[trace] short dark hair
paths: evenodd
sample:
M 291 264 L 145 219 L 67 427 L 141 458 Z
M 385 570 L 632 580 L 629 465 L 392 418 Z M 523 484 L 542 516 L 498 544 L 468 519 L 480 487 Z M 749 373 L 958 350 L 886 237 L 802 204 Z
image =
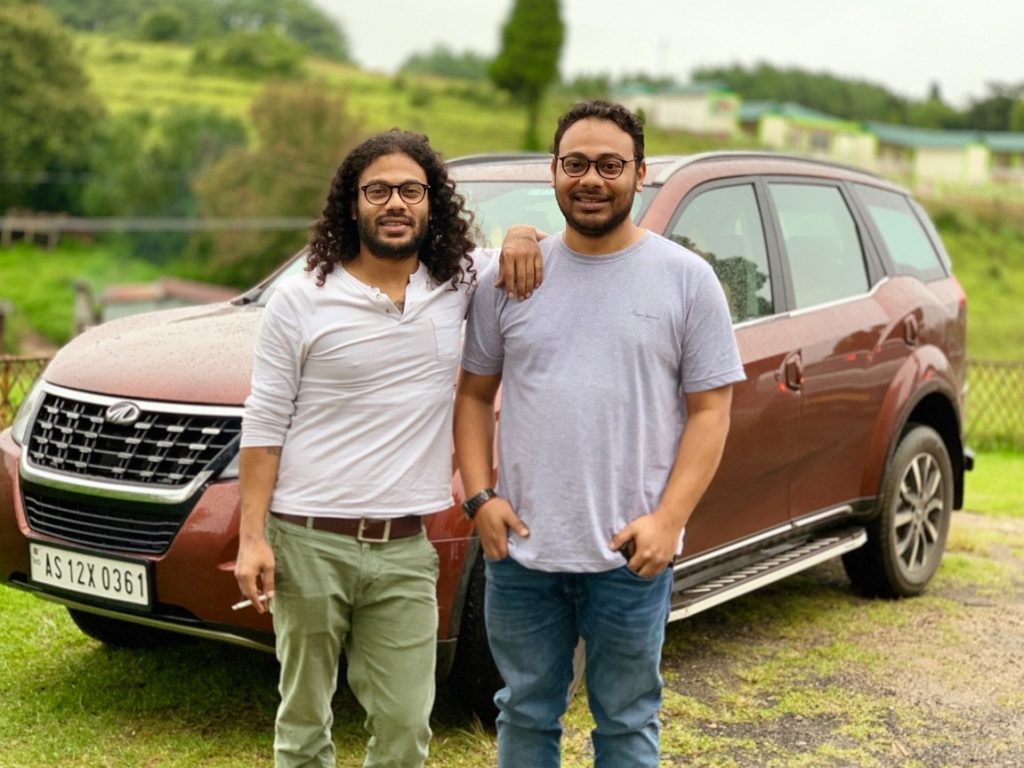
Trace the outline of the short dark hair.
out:
M 609 121 L 615 124 L 632 138 L 635 156 L 641 161 L 644 157 L 644 136 L 643 125 L 636 115 L 620 104 L 601 100 L 578 102 L 568 111 L 560 117 L 552 145 L 552 154 L 558 156 L 561 141 L 566 131 L 578 121 L 586 119 L 596 119 Z
M 352 150 L 339 167 L 334 177 L 322 215 L 313 227 L 308 245 L 307 271 L 318 269 L 318 284 L 322 285 L 336 264 L 353 260 L 359 254 L 360 242 L 357 223 L 351 215 L 357 204 L 359 175 L 380 156 L 404 153 L 424 170 L 429 188 L 429 233 L 419 251 L 418 258 L 427 268 L 432 278 L 439 283 L 450 282 L 454 288 L 469 271 L 471 281 L 475 276 L 470 253 L 475 246 L 471 237 L 472 213 L 466 210 L 464 197 L 457 193 L 441 157 L 430 145 L 427 136 L 395 128 L 371 137 Z

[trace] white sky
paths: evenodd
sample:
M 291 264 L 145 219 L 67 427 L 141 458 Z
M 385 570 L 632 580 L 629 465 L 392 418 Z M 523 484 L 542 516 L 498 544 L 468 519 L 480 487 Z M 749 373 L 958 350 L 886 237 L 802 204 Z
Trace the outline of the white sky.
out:
M 561 0 L 562 14 L 567 33 L 560 66 L 563 76 L 606 73 L 614 76 L 639 71 L 686 80 L 694 67 L 738 63 L 748 66 L 764 61 L 780 67 L 798 66 L 807 70 L 868 80 L 909 98 L 925 98 L 930 83 L 937 80 L 946 101 L 963 108 L 970 99 L 987 96 L 986 82 L 1024 83 L 1024 0 Z M 456 52 L 470 50 L 491 57 L 500 46 L 500 30 L 512 6 L 512 0 L 313 0 L 343 23 L 356 61 L 364 68 L 391 73 L 413 52 L 426 52 L 441 41 Z

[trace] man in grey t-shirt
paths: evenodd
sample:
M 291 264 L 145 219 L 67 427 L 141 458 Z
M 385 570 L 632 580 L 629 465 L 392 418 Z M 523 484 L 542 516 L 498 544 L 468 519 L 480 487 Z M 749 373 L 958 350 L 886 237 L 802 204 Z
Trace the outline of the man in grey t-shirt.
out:
M 456 404 L 456 447 L 466 495 L 487 560 L 486 622 L 491 649 L 506 686 L 498 694 L 498 766 L 558 766 L 561 728 L 576 639 L 586 640 L 588 694 L 597 726 L 593 734 L 596 766 L 658 766 L 658 711 L 661 699 L 660 656 L 672 582 L 670 562 L 680 552 L 686 522 L 717 469 L 728 428 L 732 384 L 744 377 L 724 294 L 710 266 L 695 254 L 632 223 L 629 211 L 644 179 L 643 132 L 635 117 L 618 104 L 580 103 L 562 117 L 555 135 L 552 169 L 556 198 L 566 220 L 565 232 L 542 242 L 544 282 L 531 301 L 517 305 L 482 279 L 471 313 Z M 498 489 L 491 489 L 494 401 L 503 382 Z

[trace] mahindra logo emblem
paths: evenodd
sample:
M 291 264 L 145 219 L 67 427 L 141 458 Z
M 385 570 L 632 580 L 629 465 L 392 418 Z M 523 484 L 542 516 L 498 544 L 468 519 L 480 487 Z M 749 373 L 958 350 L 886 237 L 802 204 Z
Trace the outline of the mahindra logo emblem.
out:
M 127 401 L 120 401 L 109 406 L 105 412 L 105 419 L 107 422 L 119 425 L 129 425 L 135 423 L 141 414 L 141 410 L 139 406 L 134 403 Z

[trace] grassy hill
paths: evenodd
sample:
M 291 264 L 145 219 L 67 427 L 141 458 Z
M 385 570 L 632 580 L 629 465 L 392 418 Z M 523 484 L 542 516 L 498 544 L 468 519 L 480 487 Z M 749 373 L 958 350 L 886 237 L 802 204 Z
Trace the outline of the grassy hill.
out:
M 524 112 L 489 84 L 412 75 L 390 76 L 311 57 L 305 61 L 304 78 L 344 94 L 353 113 L 361 118 L 367 131 L 374 132 L 397 126 L 429 134 L 433 145 L 448 157 L 518 148 L 524 128 Z M 265 83 L 260 81 L 192 72 L 192 47 L 173 43 L 145 43 L 97 34 L 74 33 L 94 90 L 113 114 L 138 109 L 157 113 L 187 103 L 216 109 L 247 122 L 249 105 Z M 721 146 L 721 142 L 653 129 L 648 131 L 647 144 L 649 154 L 698 151 Z M 569 95 L 548 97 L 540 121 L 553 131 L 558 116 L 575 100 Z
M 398 126 L 424 131 L 447 157 L 517 148 L 523 129 L 523 112 L 488 84 L 412 76 L 392 77 L 312 58 L 306 62 L 305 77 L 346 94 L 350 110 L 361 117 L 368 132 Z M 1024 360 L 1024 320 L 1024 217 L 938 202 L 929 204 L 969 298 L 969 352 L 974 357 L 1004 360 Z M 248 122 L 248 108 L 265 83 L 255 80 L 193 73 L 191 66 L 192 48 L 176 44 L 145 44 L 97 34 L 76 34 L 76 41 L 96 92 L 113 114 L 137 109 L 159 113 L 187 103 L 211 107 Z M 71 329 L 71 280 L 83 276 L 98 289 L 110 281 L 152 280 L 158 270 L 152 264 L 128 258 L 116 249 L 71 245 L 48 253 L 25 247 L 0 251 L 0 298 L 16 302 L 19 311 L 7 332 L 9 349 L 15 337 L 33 329 L 58 342 L 66 341 Z M 648 153 L 692 152 L 723 146 L 719 142 L 648 128 Z M 565 94 L 548 98 L 540 123 L 551 126 L 573 99 Z M 172 264 L 163 271 L 172 273 L 180 268 Z

